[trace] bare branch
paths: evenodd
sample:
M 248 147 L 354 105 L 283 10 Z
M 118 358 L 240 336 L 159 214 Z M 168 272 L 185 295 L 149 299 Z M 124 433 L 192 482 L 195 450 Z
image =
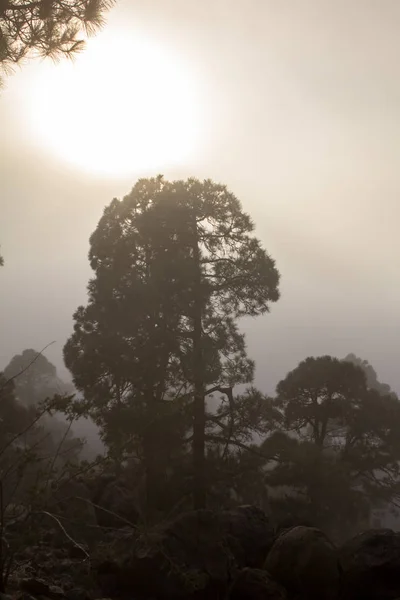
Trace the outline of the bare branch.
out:
M 79 549 L 85 554 L 86 558 L 86 560 L 90 561 L 90 557 L 84 546 L 75 541 L 68 533 L 58 518 L 50 512 L 43 510 L 32 514 L 36 514 L 40 515 L 40 514 L 48 516 L 54 520 L 58 525 L 62 531 L 69 541 L 71 541 L 74 546 Z

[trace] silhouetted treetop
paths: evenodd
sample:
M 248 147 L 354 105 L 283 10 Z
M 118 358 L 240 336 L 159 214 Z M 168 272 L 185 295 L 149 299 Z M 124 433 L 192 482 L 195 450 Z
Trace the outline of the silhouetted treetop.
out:
M 383 395 L 391 394 L 396 395 L 391 389 L 390 385 L 380 382 L 377 375 L 376 371 L 368 361 L 358 357 L 354 354 L 350 352 L 343 360 L 354 364 L 362 369 L 365 374 L 367 382 L 368 387 L 377 391 Z
M 26 406 L 32 405 L 36 405 L 47 397 L 72 391 L 72 387 L 68 386 L 58 378 L 56 368 L 44 355 L 33 349 L 26 349 L 19 355 L 14 356 L 4 370 L 4 375 L 7 379 L 14 378 L 15 394 L 19 401 Z
M 225 186 L 206 180 L 167 181 L 160 177 L 139 180 L 129 194 L 121 200 L 114 199 L 106 208 L 90 240 L 89 260 L 95 274 L 88 286 L 88 305 L 78 308 L 74 315 L 74 332 L 64 347 L 65 364 L 72 374 L 76 387 L 85 395 L 80 408 L 95 419 L 109 445 L 119 445 L 129 437 L 118 416 L 123 408 L 126 419 L 131 418 L 130 430 L 147 455 L 147 481 L 154 479 L 150 462 L 160 451 L 154 447 L 158 438 L 154 425 L 159 401 L 187 401 L 193 406 L 193 448 L 198 460 L 194 468 L 195 476 L 203 470 L 206 426 L 205 397 L 211 387 L 223 388 L 253 381 L 254 363 L 247 355 L 245 337 L 239 330 L 237 319 L 245 315 L 255 316 L 265 313 L 279 297 L 279 274 L 274 262 L 253 234 L 254 226 L 238 200 Z M 204 482 L 196 486 L 199 491 L 197 505 L 204 504 Z M 147 428 L 139 427 L 142 415 L 148 420 Z M 117 415 L 111 428 L 111 414 Z
M 318 451 L 309 450 L 322 461 L 331 460 L 335 470 L 339 469 L 354 488 L 364 493 L 371 502 L 381 499 L 391 499 L 399 497 L 400 487 L 397 480 L 400 474 L 400 402 L 394 393 L 383 395 L 369 386 L 363 369 L 355 364 L 328 356 L 316 357 L 310 357 L 303 361 L 277 385 L 276 407 L 281 411 L 284 429 L 295 434 L 298 440 L 315 447 Z M 317 486 L 322 487 L 321 478 Z

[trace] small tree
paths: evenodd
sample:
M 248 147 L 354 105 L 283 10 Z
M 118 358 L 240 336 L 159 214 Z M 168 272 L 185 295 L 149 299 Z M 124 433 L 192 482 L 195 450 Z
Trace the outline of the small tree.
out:
M 378 505 L 381 500 L 394 501 L 399 495 L 399 477 L 400 445 L 398 433 L 400 426 L 400 401 L 392 394 L 383 396 L 375 390 L 368 388 L 366 377 L 362 369 L 352 363 L 325 356 L 317 358 L 309 358 L 299 364 L 277 387 L 276 405 L 282 413 L 284 429 L 304 445 L 291 454 L 283 456 L 276 476 L 290 485 L 299 485 L 298 477 L 302 478 L 312 510 L 316 514 L 316 505 L 331 507 L 332 502 L 326 500 L 322 503 L 323 489 L 332 488 L 331 498 L 335 499 L 337 490 L 341 490 L 341 502 L 335 501 L 338 510 L 341 505 L 342 513 L 354 520 L 354 510 L 359 506 L 366 507 L 356 499 L 361 493 L 370 506 Z M 290 464 L 294 465 L 294 470 L 290 470 Z

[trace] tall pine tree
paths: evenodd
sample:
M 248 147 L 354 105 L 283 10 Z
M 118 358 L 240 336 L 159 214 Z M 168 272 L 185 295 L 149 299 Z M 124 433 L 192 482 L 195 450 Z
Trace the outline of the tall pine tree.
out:
M 245 315 L 255 316 L 269 310 L 270 303 L 278 299 L 279 274 L 274 263 L 253 235 L 253 223 L 242 210 L 238 199 L 223 186 L 211 182 L 194 180 L 168 182 L 159 178 L 139 181 L 122 201 L 114 200 L 106 209 L 90 241 L 90 259 L 95 275 L 89 284 L 89 303 L 75 312 L 75 330 L 64 349 L 65 363 L 72 373 L 76 387 L 83 392 L 82 411 L 93 416 L 101 428 L 105 441 L 110 445 L 139 439 L 145 461 L 150 504 L 157 470 L 155 466 L 163 449 L 158 447 L 160 428 L 155 427 L 155 415 L 161 404 L 173 400 L 193 406 L 193 422 L 194 505 L 198 508 L 205 506 L 207 485 L 205 474 L 205 397 L 213 388 L 228 392 L 236 383 L 251 382 L 255 365 L 247 356 L 244 336 L 238 330 L 237 319 Z

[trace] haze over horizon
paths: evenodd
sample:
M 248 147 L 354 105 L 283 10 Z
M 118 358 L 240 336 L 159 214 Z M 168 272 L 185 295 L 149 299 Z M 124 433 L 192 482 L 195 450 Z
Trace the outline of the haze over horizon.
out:
M 57 341 L 45 354 L 66 378 L 61 349 L 72 330 L 72 313 L 86 298 L 86 286 L 91 273 L 87 258 L 89 238 L 111 198 L 127 195 L 138 177 L 164 174 L 166 178 L 210 178 L 223 183 L 236 194 L 256 224 L 256 231 L 281 273 L 281 297 L 268 315 L 244 322 L 250 355 L 257 363 L 255 384 L 271 394 L 279 380 L 306 357 L 328 354 L 341 358 L 351 352 L 369 361 L 384 380 L 400 395 L 400 375 L 397 367 L 400 293 L 398 224 L 400 217 L 400 171 L 399 167 L 400 91 L 400 5 L 396 0 L 339 2 L 315 0 L 282 3 L 269 0 L 205 2 L 176 0 L 132 3 L 124 0 L 111 11 L 104 29 L 72 64 L 31 61 L 7 79 L 0 95 L 0 243 L 6 266 L 1 269 L 1 318 L 0 369 L 25 348 L 40 349 L 53 340 Z M 94 79 L 86 83 L 85 73 L 95 65 Z M 121 165 L 118 156 L 132 158 Z M 95 90 L 85 101 L 84 91 Z M 49 100 L 37 93 L 44 89 Z

